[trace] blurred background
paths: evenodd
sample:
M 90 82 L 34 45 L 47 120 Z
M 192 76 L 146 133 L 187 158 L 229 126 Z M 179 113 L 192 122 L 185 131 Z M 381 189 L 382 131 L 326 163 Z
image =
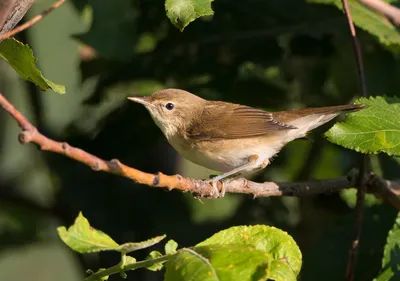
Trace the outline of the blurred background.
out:
M 312 4 L 297 0 L 242 1 L 218 0 L 213 3 L 214 16 L 198 19 L 181 32 L 166 18 L 163 1 L 147 0 L 94 1 L 88 0 L 69 1 L 17 38 L 31 46 L 44 76 L 67 87 L 67 94 L 42 93 L 35 85 L 22 81 L 8 65 L 0 60 L 0 90 L 45 136 L 67 142 L 104 159 L 118 158 L 121 162 L 147 172 L 179 173 L 187 177 L 207 178 L 212 172 L 181 159 L 169 145 L 144 108 L 125 99 L 130 95 L 148 95 L 161 88 L 172 87 L 185 89 L 205 98 L 240 103 L 273 111 L 295 108 L 351 103 L 360 94 L 352 44 L 344 15 L 333 6 Z M 69 281 L 82 280 L 88 268 L 110 267 L 119 261 L 117 253 L 79 255 L 67 248 L 57 236 L 56 227 L 62 225 L 69 226 L 81 210 L 93 226 L 106 232 L 119 243 L 144 240 L 162 234 L 177 241 L 181 247 L 194 245 L 220 230 L 236 225 L 267 224 L 283 229 L 293 236 L 304 255 L 300 280 L 343 280 L 348 252 L 352 242 L 354 218 L 355 190 L 349 190 L 336 194 L 297 198 L 253 198 L 243 195 L 229 195 L 219 200 L 196 200 L 189 194 L 137 185 L 126 179 L 109 174 L 94 172 L 87 167 L 60 155 L 40 151 L 32 144 L 21 146 L 16 139 L 20 128 L 5 112 L 0 110 L 0 281 L 49 280 Z M 310 140 L 297 140 L 285 147 L 271 165 L 253 179 L 290 182 L 304 180 L 329 178 L 344 175 L 358 165 L 358 154 L 327 142 L 322 135 L 333 123 L 332 122 L 310 134 Z M 368 195 L 356 276 L 356 280 L 371 280 L 379 271 L 384 243 L 396 213 L 395 208 Z M 369 95 L 397 96 L 400 84 L 400 67 L 396 51 L 381 46 L 376 38 L 358 29 L 364 57 Z M 371 161 L 374 171 L 391 180 L 399 173 L 400 159 L 373 155 Z M 162 280 L 163 272 L 137 271 L 128 273 L 128 280 Z M 26 16 L 28 20 L 49 6 L 53 1 L 37 0 Z M 137 253 L 137 258 L 145 258 L 147 250 Z M 120 276 L 113 276 L 110 280 L 120 280 Z

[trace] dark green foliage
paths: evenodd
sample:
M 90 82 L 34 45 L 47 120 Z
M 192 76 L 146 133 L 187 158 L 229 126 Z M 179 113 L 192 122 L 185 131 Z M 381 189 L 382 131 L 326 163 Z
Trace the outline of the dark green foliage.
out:
M 173 25 L 167 15 L 163 1 L 100 1 L 75 0 L 55 11 L 22 37 L 33 49 L 41 70 L 49 79 L 65 84 L 68 92 L 63 96 L 44 94 L 15 78 L 13 70 L 0 63 L 0 90 L 47 136 L 67 142 L 105 159 L 117 158 L 122 162 L 147 172 L 180 173 L 190 177 L 207 178 L 209 173 L 178 159 L 144 108 L 127 102 L 127 95 L 145 95 L 164 87 L 184 88 L 206 98 L 241 103 L 273 111 L 310 106 L 322 106 L 351 103 L 360 93 L 353 51 L 346 20 L 334 1 L 318 1 L 336 5 L 324 5 L 295 0 L 244 1 L 222 0 L 210 1 L 214 15 L 199 18 L 187 25 L 182 32 Z M 77 213 L 82 210 L 91 223 L 122 244 L 128 241 L 143 241 L 164 233 L 179 243 L 179 248 L 189 247 L 223 229 L 238 225 L 266 224 L 285 230 L 293 237 L 303 254 L 303 264 L 298 279 L 308 281 L 319 280 L 330 281 L 343 279 L 354 226 L 354 212 L 338 194 L 314 196 L 307 198 L 274 198 L 254 199 L 241 195 L 231 195 L 221 200 L 200 202 L 189 195 L 136 185 L 126 179 L 103 173 L 97 173 L 84 166 L 62 156 L 38 151 L 31 145 L 21 147 L 16 140 L 18 129 L 10 117 L 0 110 L 0 257 L 16 266 L 0 262 L 0 280 L 22 280 L 27 273 L 17 269 L 33 266 L 42 281 L 57 280 L 62 276 L 68 281 L 81 278 L 86 268 L 96 269 L 118 263 L 121 255 L 110 252 L 96 253 L 82 259 L 67 249 L 55 249 L 66 259 L 60 259 L 45 247 L 61 244 L 54 231 L 57 225 L 71 225 Z M 254 176 L 254 180 L 294 181 L 341 176 L 358 165 L 358 153 L 326 141 L 323 135 L 333 122 L 309 135 L 312 141 L 297 140 L 285 147 L 264 172 Z M 365 63 L 368 93 L 373 96 L 398 96 L 400 85 L 400 69 L 397 54 L 397 30 L 380 29 L 382 18 L 376 27 L 370 19 L 354 12 Z M 391 206 L 384 203 L 367 207 L 355 280 L 371 280 L 381 272 L 383 250 L 396 213 Z M 374 171 L 389 179 L 399 178 L 399 158 L 381 154 L 374 158 Z M 126 280 L 163 280 L 164 272 L 130 271 Z M 96 49 L 96 57 L 87 49 L 78 50 L 76 42 L 83 42 Z M 156 245 L 152 259 L 165 251 L 162 245 Z M 43 7 L 36 3 L 31 14 L 38 14 Z M 145 260 L 148 253 L 138 252 L 137 260 Z M 48 255 L 48 261 L 43 267 L 41 255 Z M 168 253 L 173 254 L 175 246 L 168 244 Z

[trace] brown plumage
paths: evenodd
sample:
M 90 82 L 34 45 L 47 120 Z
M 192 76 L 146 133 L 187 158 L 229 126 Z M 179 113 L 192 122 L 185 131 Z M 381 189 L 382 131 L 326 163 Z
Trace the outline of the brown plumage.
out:
M 347 105 L 300 109 L 294 110 L 270 113 L 262 110 L 238 104 L 224 102 L 212 101 L 205 104 L 201 115 L 197 118 L 193 122 L 187 131 L 187 135 L 190 139 L 199 140 L 234 139 L 262 136 L 267 134 L 271 135 L 285 131 L 293 130 L 299 128 L 289 123 L 295 120 L 312 115 L 318 116 L 321 115 L 339 114 L 341 112 L 347 112 L 356 111 L 364 107 L 363 105 Z
M 311 130 L 329 121 L 342 112 L 350 112 L 362 109 L 364 105 L 345 105 L 303 109 L 275 112 L 268 112 L 247 106 L 219 101 L 208 101 L 186 91 L 175 89 L 168 89 L 159 91 L 148 97 L 134 97 L 128 98 L 142 104 L 147 108 L 155 122 L 162 131 L 170 143 L 182 156 L 195 163 L 213 170 L 221 171 L 225 173 L 212 179 L 212 183 L 215 187 L 217 181 L 230 177 L 236 177 L 250 174 L 266 167 L 270 158 L 277 154 L 287 143 L 295 139 L 302 138 Z
M 265 111 L 242 105 L 222 102 L 209 102 L 205 104 L 202 114 L 195 120 L 187 131 L 189 138 L 198 140 L 217 139 L 226 138 L 230 139 L 252 137 L 259 136 L 278 131 L 294 129 L 296 128 L 288 124 L 284 124 L 278 120 L 274 119 L 273 114 Z
M 346 112 L 346 113 L 350 112 L 354 112 L 359 110 L 365 107 L 365 105 L 359 104 L 351 104 L 347 105 L 331 106 L 324 107 L 312 108 L 298 109 L 286 111 L 277 112 L 273 113 L 274 118 L 283 122 L 290 122 L 297 118 L 305 117 L 309 115 L 326 114 L 332 114 Z

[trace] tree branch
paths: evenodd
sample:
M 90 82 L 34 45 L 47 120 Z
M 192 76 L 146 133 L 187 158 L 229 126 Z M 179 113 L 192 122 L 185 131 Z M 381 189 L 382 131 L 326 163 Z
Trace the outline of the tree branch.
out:
M 5 1 L 0 1 L 0 31 L 1 29 L 8 18 L 14 6 L 16 0 L 7 0 L 9 1 L 3 0 Z
M 23 17 L 32 5 L 36 0 L 3 0 L 1 5 L 0 12 L 0 34 L 6 33 L 14 28 Z
M 399 209 L 400 207 L 400 181 L 391 181 L 383 179 L 371 173 L 368 180 L 366 180 L 367 189 L 378 196 L 385 199 L 388 202 L 395 206 Z
M 212 198 L 214 190 L 212 186 L 205 181 L 187 178 L 180 175 L 166 175 L 162 173 L 152 174 L 146 173 L 121 163 L 116 159 L 109 161 L 104 160 L 87 152 L 63 142 L 58 142 L 48 138 L 40 133 L 0 92 L 0 105 L 11 117 L 15 119 L 22 130 L 19 136 L 19 141 L 23 144 L 32 142 L 40 147 L 40 149 L 64 155 L 90 167 L 95 171 L 102 171 L 128 178 L 139 184 L 144 184 L 149 186 L 171 190 L 176 189 L 183 192 L 189 192 L 197 196 Z M 346 176 L 329 179 L 292 183 L 280 183 L 270 182 L 258 183 L 247 180 L 243 178 L 227 182 L 224 186 L 226 192 L 231 193 L 236 193 L 249 194 L 255 197 L 288 196 L 302 196 L 335 192 L 339 190 L 356 186 L 358 173 L 352 173 Z M 390 202 L 397 208 L 400 209 L 400 201 L 392 199 L 397 195 L 400 184 L 380 179 L 372 174 L 371 189 L 383 198 L 391 198 Z M 392 194 L 392 188 L 396 188 L 396 193 Z M 221 189 L 221 183 L 219 183 L 219 189 Z
M 45 16 L 55 9 L 62 5 L 65 1 L 66 0 L 59 0 L 47 9 L 41 12 L 41 13 L 30 20 L 14 29 L 4 33 L 2 35 L 0 31 L 0 41 L 10 37 L 30 27 L 34 24 L 39 21 Z

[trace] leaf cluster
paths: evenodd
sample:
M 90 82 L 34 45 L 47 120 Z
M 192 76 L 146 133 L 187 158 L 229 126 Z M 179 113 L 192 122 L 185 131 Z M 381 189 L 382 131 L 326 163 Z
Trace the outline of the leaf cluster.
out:
M 100 269 L 96 272 L 89 270 L 89 276 L 84 280 L 106 280 L 111 274 L 119 274 L 126 279 L 126 271 L 144 268 L 151 270 L 161 270 L 165 265 L 166 269 L 165 276 L 165 281 L 194 280 L 249 280 L 269 280 L 286 281 L 295 280 L 300 271 L 302 260 L 301 253 L 293 238 L 283 231 L 276 228 L 262 225 L 233 227 L 219 232 L 193 247 L 178 248 L 178 244 L 171 239 L 165 244 L 164 255 L 158 251 L 152 251 L 146 260 L 138 261 L 133 257 L 126 254 L 150 247 L 162 241 L 166 235 L 156 237 L 142 242 L 131 242 L 120 245 L 102 231 L 94 229 L 80 212 L 74 224 L 67 229 L 63 227 L 58 227 L 58 233 L 63 242 L 76 252 L 83 253 L 90 253 L 104 251 L 116 251 L 121 253 L 121 261 L 115 266 L 104 269 Z

